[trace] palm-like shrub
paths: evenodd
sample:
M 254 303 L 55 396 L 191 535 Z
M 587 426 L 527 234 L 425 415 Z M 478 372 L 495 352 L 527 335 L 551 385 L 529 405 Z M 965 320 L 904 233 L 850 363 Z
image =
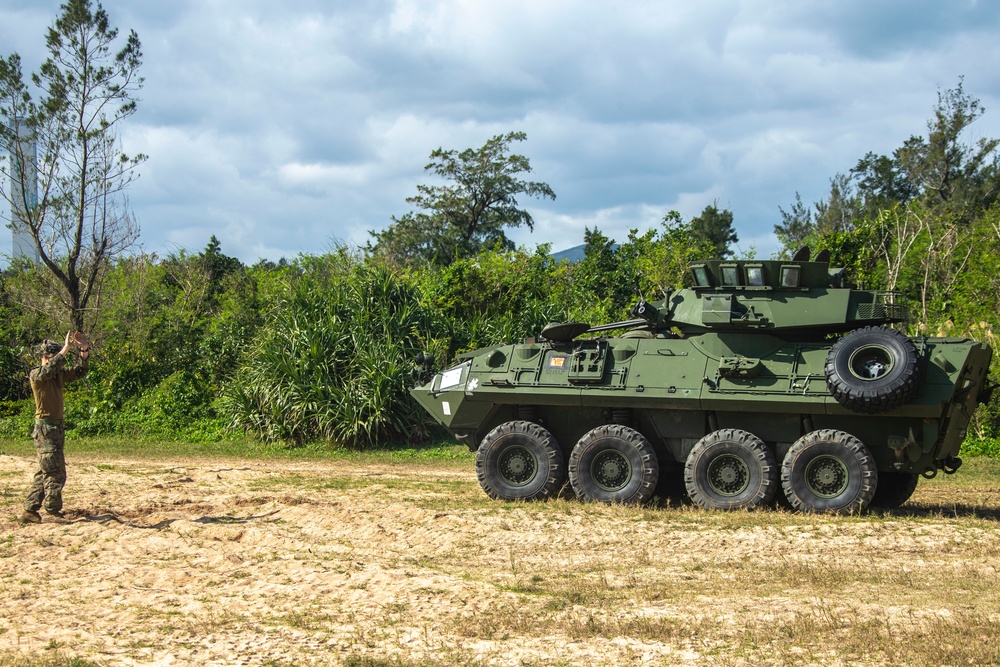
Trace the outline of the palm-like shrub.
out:
M 427 418 L 405 391 L 412 379 L 413 359 L 443 328 L 408 279 L 379 265 L 359 262 L 342 255 L 311 259 L 309 265 L 273 313 L 270 322 L 254 341 L 255 348 L 246 358 L 234 381 L 224 392 L 221 405 L 232 426 L 268 441 L 300 442 L 322 439 L 350 446 L 365 447 L 386 439 L 419 440 L 427 435 Z

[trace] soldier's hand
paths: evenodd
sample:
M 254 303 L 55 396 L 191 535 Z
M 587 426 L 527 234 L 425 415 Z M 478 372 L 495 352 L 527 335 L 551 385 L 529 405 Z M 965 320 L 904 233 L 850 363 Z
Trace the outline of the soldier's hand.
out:
M 73 330 L 67 333 L 64 345 L 60 352 L 62 354 L 66 354 L 70 348 L 73 341 Z

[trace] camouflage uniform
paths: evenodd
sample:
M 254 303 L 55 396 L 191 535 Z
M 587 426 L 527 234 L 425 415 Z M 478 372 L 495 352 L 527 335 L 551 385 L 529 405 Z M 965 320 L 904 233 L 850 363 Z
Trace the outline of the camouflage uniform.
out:
M 64 452 L 65 434 L 63 420 L 64 415 L 63 390 L 65 383 L 74 381 L 85 376 L 88 370 L 88 360 L 83 357 L 71 368 L 65 368 L 65 357 L 58 343 L 47 341 L 41 345 L 43 353 L 52 355 L 44 364 L 31 370 L 29 376 L 36 407 L 33 437 L 39 460 L 39 470 L 35 473 L 25 507 L 27 511 L 36 512 L 43 507 L 48 513 L 59 513 L 62 508 L 62 490 L 66 481 L 66 470 Z

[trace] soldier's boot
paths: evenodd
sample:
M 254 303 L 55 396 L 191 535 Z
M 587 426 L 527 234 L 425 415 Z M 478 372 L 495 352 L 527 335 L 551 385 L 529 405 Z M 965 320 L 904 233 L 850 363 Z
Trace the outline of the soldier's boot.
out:
M 46 516 L 44 520 L 45 522 L 49 523 L 66 524 L 71 523 L 60 510 L 46 510 Z
M 20 517 L 20 521 L 25 524 L 30 523 L 41 523 L 41 517 L 37 511 L 25 509 L 22 513 Z

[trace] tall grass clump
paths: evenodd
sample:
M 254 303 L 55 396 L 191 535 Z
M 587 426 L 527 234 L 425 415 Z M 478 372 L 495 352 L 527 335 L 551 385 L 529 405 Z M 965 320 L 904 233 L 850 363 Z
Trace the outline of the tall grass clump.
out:
M 255 347 L 245 358 L 233 381 L 224 391 L 220 405 L 231 426 L 266 441 L 298 443 L 320 439 L 362 449 L 384 440 L 418 440 L 426 437 L 429 427 L 424 413 L 407 394 L 417 352 L 431 348 L 444 327 L 407 276 L 375 263 L 358 261 L 345 253 L 303 259 L 306 265 L 253 343 Z

